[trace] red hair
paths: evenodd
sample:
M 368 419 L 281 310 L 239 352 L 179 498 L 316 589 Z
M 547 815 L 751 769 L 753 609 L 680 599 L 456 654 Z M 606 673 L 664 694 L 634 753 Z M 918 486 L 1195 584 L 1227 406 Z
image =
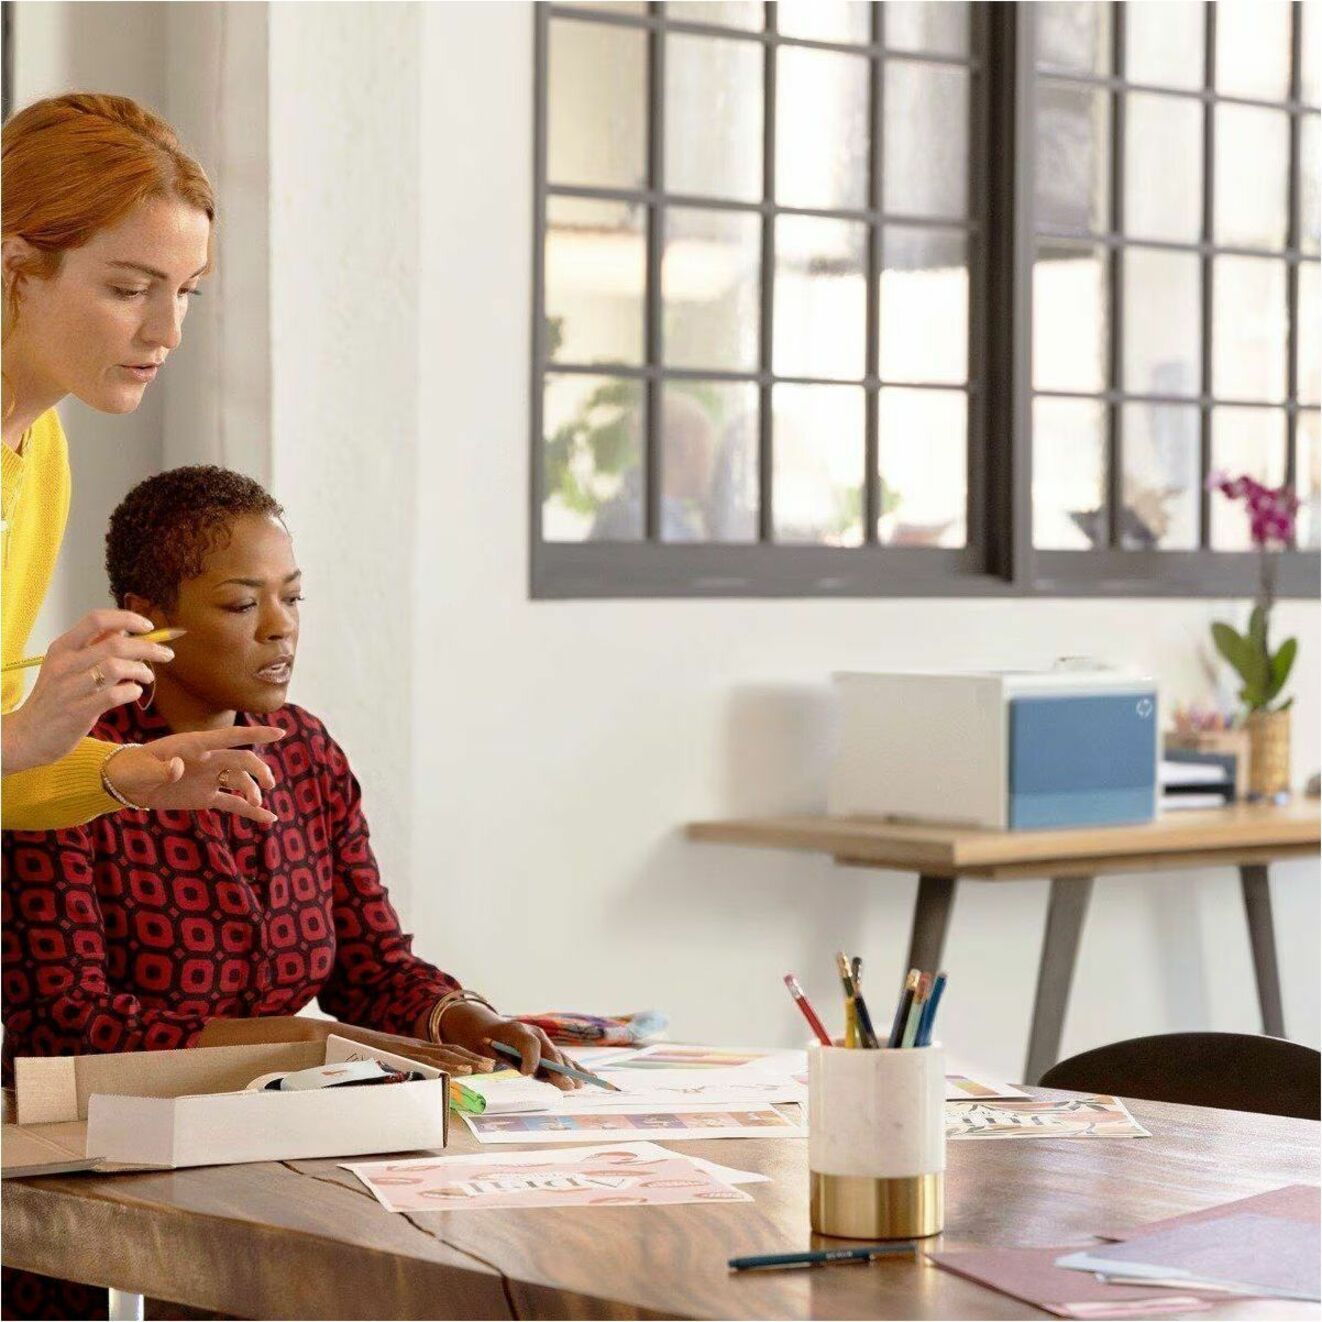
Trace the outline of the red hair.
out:
M 176 197 L 215 219 L 214 193 L 203 169 L 182 147 L 174 131 L 162 118 L 127 97 L 91 93 L 72 93 L 37 101 L 11 117 L 2 127 L 2 230 L 4 237 L 21 237 L 39 251 L 27 272 L 43 279 L 56 274 L 63 252 L 83 246 L 99 231 L 114 225 L 146 199 Z M 6 288 L 5 310 L 11 317 L 17 314 L 17 292 Z

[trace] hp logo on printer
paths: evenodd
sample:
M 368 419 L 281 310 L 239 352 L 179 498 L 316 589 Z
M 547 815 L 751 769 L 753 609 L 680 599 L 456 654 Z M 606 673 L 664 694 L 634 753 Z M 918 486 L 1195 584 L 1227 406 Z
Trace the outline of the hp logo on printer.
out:
M 1154 708 L 1153 700 L 1145 697 L 1138 700 L 1135 710 L 1137 715 L 1142 719 L 1146 719 L 1152 716 Z

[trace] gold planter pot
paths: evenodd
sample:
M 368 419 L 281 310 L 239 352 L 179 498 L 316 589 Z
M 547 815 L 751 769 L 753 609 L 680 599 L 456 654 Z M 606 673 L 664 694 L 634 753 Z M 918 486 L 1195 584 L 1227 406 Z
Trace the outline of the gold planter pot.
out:
M 1253 711 L 1246 721 L 1249 737 L 1249 793 L 1251 797 L 1270 797 L 1290 788 L 1290 710 Z

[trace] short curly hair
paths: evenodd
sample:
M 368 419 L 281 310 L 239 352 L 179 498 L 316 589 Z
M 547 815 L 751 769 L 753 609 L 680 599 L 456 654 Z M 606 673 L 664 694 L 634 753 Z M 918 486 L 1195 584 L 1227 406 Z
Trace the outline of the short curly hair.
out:
M 283 508 L 258 482 L 238 472 L 212 465 L 185 466 L 157 474 L 136 485 L 112 512 L 106 538 L 106 565 L 112 597 L 121 608 L 130 593 L 168 610 L 176 605 L 180 584 L 201 574 L 209 554 L 228 545 L 234 520 L 247 514 L 283 518 Z

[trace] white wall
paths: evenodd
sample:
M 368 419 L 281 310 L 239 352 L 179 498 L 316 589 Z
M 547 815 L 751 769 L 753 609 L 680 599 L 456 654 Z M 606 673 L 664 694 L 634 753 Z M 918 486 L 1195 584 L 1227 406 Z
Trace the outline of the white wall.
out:
M 166 6 L 149 3 L 103 4 L 78 0 L 74 3 L 21 3 L 14 5 L 14 106 L 20 107 L 40 97 L 74 90 L 109 92 L 135 97 L 158 110 L 165 109 L 164 23 Z M 100 414 L 70 399 L 60 410 L 69 439 L 74 481 L 68 528 L 57 575 L 34 631 L 31 651 L 38 651 L 89 609 L 108 604 L 104 570 L 104 533 L 110 512 L 135 481 L 161 467 L 163 400 L 159 392 L 150 392 L 136 414 L 119 417 Z
M 841 868 L 812 856 L 687 844 L 679 830 L 689 819 L 823 807 L 829 721 L 823 679 L 835 668 L 995 660 L 1036 664 L 1060 654 L 1089 653 L 1152 667 L 1174 696 L 1194 696 L 1202 685 L 1195 654 L 1212 619 L 1241 609 L 1232 603 L 1151 601 L 529 602 L 527 593 L 528 341 L 531 246 L 532 8 L 517 3 L 425 5 L 422 44 L 420 401 L 413 708 L 417 729 L 411 913 L 425 948 L 507 1006 L 616 1010 L 660 1006 L 681 1038 L 790 1043 L 804 1036 L 779 977 L 796 968 L 810 994 L 832 1007 L 837 997 L 829 956 L 838 945 L 863 953 L 880 985 L 899 978 L 915 884 L 913 877 Z M 1141 1032 L 1193 1027 L 1256 1030 L 1258 1022 L 1238 885 L 1230 873 L 1173 873 L 1100 881 L 1083 943 L 1064 1052 Z M 957 900 L 946 960 L 952 980 L 943 1033 L 957 1055 L 1016 1076 L 1022 1064 L 1047 883 L 965 884 Z M 1318 866 L 1310 862 L 1278 866 L 1273 889 L 1291 1035 L 1318 1042 Z M 1296 773 L 1318 766 L 1318 608 L 1290 603 L 1277 627 L 1299 630 L 1306 652 L 1296 684 Z
M 878 985 L 899 977 L 915 883 L 910 876 L 837 868 L 824 858 L 687 844 L 680 829 L 690 819 L 822 807 L 830 731 L 824 681 L 833 668 L 964 661 L 1040 662 L 1059 654 L 1091 653 L 1151 666 L 1175 698 L 1200 691 L 1196 654 L 1211 619 L 1241 610 L 1239 603 L 1150 601 L 785 601 L 529 602 L 527 592 L 528 364 L 531 252 L 532 8 L 521 4 L 271 6 L 267 78 L 253 95 L 270 96 L 269 180 L 254 168 L 226 178 L 221 205 L 257 224 L 269 186 L 270 467 L 310 580 L 304 643 L 293 697 L 321 713 L 346 745 L 362 778 L 379 854 L 420 949 L 511 1009 L 666 1009 L 677 1037 L 792 1044 L 804 1034 L 778 980 L 791 967 L 827 1007 L 836 1002 L 828 955 L 840 944 L 863 953 Z M 1100 881 L 1084 940 L 1063 1050 L 1169 1028 L 1256 1029 L 1251 968 L 1237 886 L 1231 874 L 1168 874 Z M 965 884 L 956 906 L 946 960 L 952 979 L 943 1036 L 964 1060 L 1015 1076 L 1022 1061 L 1047 883 Z M 1318 1043 L 1318 866 L 1314 861 L 1278 866 L 1273 888 L 1291 1035 Z M 1318 607 L 1291 602 L 1278 625 L 1301 633 L 1295 728 L 1297 777 L 1318 767 Z M 191 387 L 192 417 L 214 419 L 223 376 L 240 345 Z M 164 443 L 173 463 L 187 447 L 172 420 Z M 217 424 L 198 422 L 197 446 L 214 446 Z M 256 271 L 261 236 L 241 236 Z

